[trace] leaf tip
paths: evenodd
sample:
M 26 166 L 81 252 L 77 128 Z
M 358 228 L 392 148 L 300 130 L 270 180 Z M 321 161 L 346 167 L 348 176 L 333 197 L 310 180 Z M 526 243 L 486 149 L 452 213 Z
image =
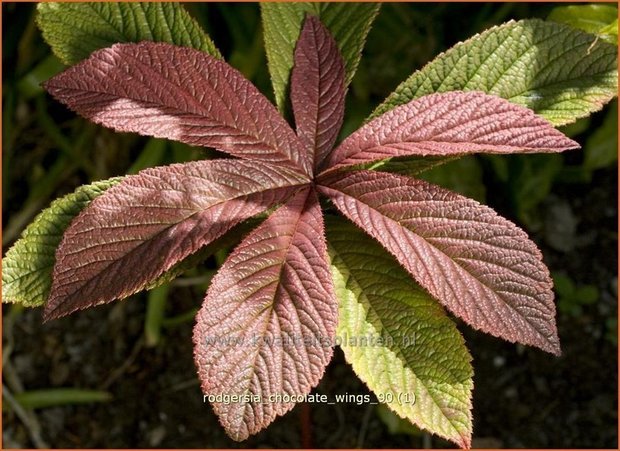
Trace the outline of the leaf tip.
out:
M 561 357 L 562 353 L 560 345 L 559 340 L 556 336 L 555 339 L 552 343 L 551 341 L 550 345 L 545 350 L 550 353 L 557 357 Z
M 471 437 L 471 432 L 468 432 L 467 435 L 461 435 L 460 439 L 457 444 L 460 448 L 469 450 L 471 447 L 472 438 Z
M 54 305 L 48 300 L 44 307 L 43 313 L 43 317 L 42 321 L 44 324 L 67 315 L 69 313 L 62 312 L 58 305 Z

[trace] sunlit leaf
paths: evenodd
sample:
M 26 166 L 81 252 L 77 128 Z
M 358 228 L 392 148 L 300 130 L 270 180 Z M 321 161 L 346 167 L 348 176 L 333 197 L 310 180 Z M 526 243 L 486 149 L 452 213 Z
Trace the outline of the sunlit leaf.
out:
M 477 90 L 498 96 L 533 110 L 556 126 L 566 124 L 597 111 L 617 94 L 617 47 L 600 40 L 595 43 L 596 37 L 562 24 L 537 20 L 523 20 L 494 27 L 455 46 L 436 58 L 401 84 L 374 112 L 373 118 L 395 107 L 427 94 L 458 90 Z
M 139 44 L 119 44 L 96 52 L 87 59 L 46 82 L 45 87 L 52 95 L 80 114 L 93 121 L 119 131 L 136 132 L 144 135 L 171 139 L 193 145 L 213 147 L 239 157 L 254 158 L 299 168 L 307 174 L 311 171 L 301 153 L 301 145 L 294 132 L 279 114 L 275 108 L 253 85 L 231 66 L 200 51 L 161 43 L 144 42 Z
M 164 42 L 197 49 L 219 58 L 221 57 L 210 38 L 178 2 L 42 2 L 37 5 L 37 22 L 45 39 L 50 45 L 55 54 L 66 64 L 74 64 L 86 58 L 94 51 L 121 42 L 136 42 L 147 41 Z
M 341 2 L 319 3 L 289 2 L 263 2 L 261 6 L 268 63 L 274 89 L 276 102 L 282 112 L 285 108 L 289 87 L 290 76 L 294 63 L 294 51 L 306 14 L 316 15 L 330 32 L 338 45 L 344 61 L 346 77 L 345 86 L 349 84 L 357 69 L 368 31 L 380 7 L 380 3 L 349 3 Z
M 344 65 L 335 41 L 316 17 L 308 15 L 295 51 L 295 62 L 291 77 L 291 99 L 298 135 L 307 151 L 310 162 L 315 169 L 319 167 L 334 145 L 343 121 L 345 101 L 344 76 Z
M 456 315 L 474 327 L 507 340 L 534 346 L 555 354 L 561 353 L 555 322 L 555 306 L 553 302 L 552 283 L 540 252 L 523 231 L 507 220 L 497 215 L 493 210 L 474 201 L 423 181 L 381 172 L 369 171 L 357 171 L 343 174 L 336 174 L 322 180 L 319 190 L 326 195 L 341 212 L 383 245 L 424 288 Z
M 204 393 L 213 396 L 239 396 L 235 402 L 214 401 L 212 405 L 222 424 L 233 439 L 242 440 L 264 428 L 278 416 L 290 410 L 296 403 L 276 396 L 305 396 L 319 381 L 331 357 L 337 319 L 337 308 L 328 263 L 322 216 L 316 193 L 305 188 L 273 214 L 244 240 L 229 257 L 213 280 L 197 319 L 194 331 L 195 357 Z
M 2 261 L 2 303 L 17 303 L 31 307 L 43 305 L 47 298 L 52 284 L 52 272 L 55 261 L 55 251 L 61 241 L 64 232 L 74 218 L 94 199 L 99 196 L 109 188 L 120 182 L 123 178 L 113 178 L 78 187 L 74 192 L 56 200 L 46 209 L 42 211 L 24 231 L 19 239 L 8 251 Z
M 451 156 L 475 153 L 503 153 L 559 152 L 580 147 L 577 143 L 567 138 L 530 110 L 510 103 L 498 97 L 478 92 L 448 92 L 429 95 L 393 109 L 371 121 L 349 136 L 329 155 L 328 166 L 333 167 L 362 164 L 392 157 L 407 156 Z
M 473 387 L 471 359 L 461 335 L 436 301 L 414 282 L 389 254 L 359 229 L 340 220 L 328 223 L 328 235 L 335 287 L 339 302 L 339 323 L 337 335 L 342 338 L 341 347 L 356 373 L 383 402 L 402 417 L 422 428 L 448 439 L 463 447 L 470 447 L 472 431 L 471 410 L 471 392 Z
M 285 200 L 304 180 L 293 171 L 256 162 L 214 160 L 187 163 L 145 170 L 136 175 L 128 177 L 94 201 L 74 220 L 66 231 L 57 252 L 51 291 L 44 314 L 47 319 L 57 318 L 77 310 L 123 298 L 143 288 L 177 263 L 224 234 L 235 225 Z
M 578 29 L 597 35 L 606 41 L 617 45 L 618 39 L 618 7 L 611 4 L 588 4 L 584 5 L 556 6 L 548 16 L 547 20 L 566 24 Z

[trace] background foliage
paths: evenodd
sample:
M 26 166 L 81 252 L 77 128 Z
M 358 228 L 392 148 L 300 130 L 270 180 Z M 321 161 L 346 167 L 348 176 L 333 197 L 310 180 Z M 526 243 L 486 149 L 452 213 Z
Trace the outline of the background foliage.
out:
M 425 173 L 424 178 L 485 202 L 524 227 L 541 247 L 554 276 L 559 309 L 559 328 L 564 354 L 558 359 L 461 328 L 473 355 L 476 370 L 474 396 L 474 445 L 546 447 L 616 447 L 616 396 L 617 198 L 617 105 L 615 101 L 599 113 L 564 128 L 565 132 L 582 144 L 585 149 L 561 155 L 469 156 Z M 130 299 L 41 326 L 41 312 L 3 306 L 4 382 L 4 446 L 102 447 L 155 447 L 300 446 L 299 417 L 309 413 L 300 407 L 248 442 L 236 444 L 227 439 L 200 393 L 189 347 L 193 314 L 213 272 L 225 258 L 221 251 L 199 268 L 172 283 Z M 146 167 L 209 157 L 209 151 L 175 143 L 112 132 L 81 119 L 45 95 L 38 84 L 64 68 L 51 53 L 34 22 L 34 4 L 3 4 L 3 21 L 3 254 L 34 216 L 52 200 L 87 182 L 139 171 Z M 349 134 L 404 79 L 442 51 L 480 31 L 510 19 L 548 17 L 553 4 L 384 4 L 370 33 L 360 65 L 350 87 L 343 134 Z M 310 407 L 315 447 L 391 447 L 449 446 L 444 442 L 401 425 L 390 413 L 369 404 Z M 257 4 L 191 4 L 185 7 L 207 31 L 227 61 L 239 69 L 273 100 Z M 317 391 L 329 394 L 367 392 L 338 353 Z

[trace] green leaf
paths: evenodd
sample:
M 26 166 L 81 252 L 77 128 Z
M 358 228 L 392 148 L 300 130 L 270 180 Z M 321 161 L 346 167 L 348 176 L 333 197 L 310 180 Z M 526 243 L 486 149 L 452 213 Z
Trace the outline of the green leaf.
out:
M 112 399 L 112 395 L 108 391 L 91 390 L 71 388 L 56 388 L 52 389 L 30 390 L 15 394 L 16 401 L 23 407 L 27 409 L 37 409 L 65 405 L 86 404 L 103 402 L 107 402 Z
M 122 177 L 100 181 L 77 188 L 74 192 L 56 200 L 46 209 L 42 211 L 24 231 L 18 241 L 8 250 L 2 263 L 2 303 L 18 303 L 30 307 L 41 306 L 46 300 L 52 283 L 52 271 L 55 261 L 55 252 L 62 238 L 64 232 L 71 222 L 90 202 L 112 186 L 120 182 Z
M 148 347 L 156 347 L 160 341 L 162 325 L 165 314 L 166 305 L 168 298 L 170 284 L 163 284 L 160 286 L 151 290 L 148 294 L 147 308 L 146 310 L 144 326 L 144 331 L 145 345 Z
M 388 253 L 358 229 L 340 219 L 328 221 L 328 237 L 336 294 L 339 300 L 339 323 L 337 335 L 346 358 L 356 373 L 377 396 L 378 400 L 386 404 L 399 415 L 420 427 L 453 441 L 464 448 L 470 445 L 472 427 L 471 418 L 471 391 L 473 387 L 471 359 L 461 335 L 438 303 L 419 287 Z
M 581 5 L 559 6 L 554 8 L 548 16 L 547 20 L 566 24 L 578 29 L 600 36 L 603 39 L 613 44 L 617 44 L 617 26 L 618 10 L 616 6 L 600 4 L 590 4 L 586 5 Z
M 375 117 L 397 106 L 431 93 L 458 90 L 477 90 L 496 95 L 533 110 L 556 126 L 567 124 L 600 109 L 617 94 L 617 47 L 602 41 L 591 35 L 562 24 L 537 20 L 524 20 L 517 22 L 512 21 L 490 29 L 446 51 L 402 83 L 374 112 L 371 117 Z
M 45 39 L 52 48 L 53 52 L 67 65 L 72 65 L 84 59 L 97 49 L 108 47 L 117 42 L 134 42 L 147 41 L 164 42 L 198 49 L 216 57 L 222 57 L 213 42 L 180 4 L 171 2 L 162 3 L 158 2 L 139 3 L 135 2 L 105 2 L 51 3 L 43 2 L 38 4 L 37 22 Z
M 54 55 L 50 54 L 40 62 L 19 81 L 17 86 L 20 92 L 28 99 L 44 92 L 41 84 L 46 80 L 61 71 L 64 67 L 61 61 Z
M 607 36 L 606 39 L 607 41 L 612 43 L 618 45 L 618 20 L 617 18 L 608 25 L 604 27 L 599 30 L 599 35 L 602 37 Z
M 584 168 L 589 171 L 606 167 L 614 163 L 618 157 L 618 111 L 617 102 L 614 102 L 606 116 L 602 124 L 587 140 L 584 147 Z
M 378 170 L 388 172 L 396 173 L 409 176 L 414 177 L 431 169 L 442 165 L 450 161 L 458 159 L 460 157 L 432 156 L 427 156 L 423 157 L 402 157 L 383 160 L 370 165 L 363 165 L 362 167 L 372 170 Z
M 380 7 L 380 3 L 301 3 L 267 2 L 261 4 L 264 31 L 265 47 L 277 105 L 281 112 L 286 109 L 290 75 L 293 64 L 294 49 L 301 30 L 302 23 L 306 13 L 318 16 L 323 24 L 330 30 L 342 54 L 345 65 L 347 87 L 356 71 L 370 26 Z
M 168 141 L 164 139 L 150 138 L 145 145 L 143 149 L 131 166 L 127 169 L 127 174 L 135 174 L 144 169 L 161 165 L 165 154 Z
M 482 167 L 474 155 L 469 155 L 460 158 L 432 157 L 417 158 L 413 159 L 409 158 L 402 161 L 392 160 L 379 167 L 379 170 L 420 178 L 427 181 L 441 186 L 482 202 L 485 200 L 486 190 L 482 179 L 483 175 Z
M 520 221 L 533 230 L 538 229 L 541 225 L 540 214 L 536 214 L 536 209 L 539 205 L 550 193 L 554 182 L 562 168 L 563 161 L 561 156 L 557 154 L 540 154 L 536 155 L 515 155 L 510 157 L 508 186 L 512 203 L 516 214 Z
M 7 252 L 2 262 L 2 303 L 17 303 L 29 307 L 35 307 L 43 305 L 47 299 L 52 281 L 52 272 L 55 261 L 55 253 L 65 231 L 73 219 L 93 200 L 109 188 L 121 182 L 122 176 L 97 182 L 77 188 L 74 192 L 56 200 L 46 209 L 41 212 L 25 230 L 20 238 Z M 187 270 L 199 265 L 221 248 L 234 245 L 247 233 L 260 223 L 262 216 L 258 215 L 229 230 L 225 235 L 182 260 L 160 276 L 137 291 L 154 289 L 173 280 Z
M 554 288 L 558 296 L 557 306 L 560 312 L 574 316 L 578 316 L 582 314 L 582 306 L 589 305 L 596 303 L 599 297 L 599 292 L 597 287 L 592 285 L 576 285 L 571 278 L 562 273 L 552 273 Z

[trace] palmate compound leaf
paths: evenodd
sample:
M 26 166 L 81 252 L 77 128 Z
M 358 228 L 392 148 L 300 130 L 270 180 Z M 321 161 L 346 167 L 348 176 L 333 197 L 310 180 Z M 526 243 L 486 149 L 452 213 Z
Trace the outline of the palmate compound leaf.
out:
M 51 292 L 43 314 L 48 320 L 69 314 L 74 311 L 125 297 L 146 286 L 177 263 L 219 237 L 237 224 L 285 200 L 300 186 L 308 181 L 293 170 L 252 161 L 213 160 L 174 165 L 145 170 L 134 176 L 129 176 L 92 202 L 69 226 L 57 251 Z
M 233 439 L 242 440 L 266 427 L 277 416 L 288 412 L 296 403 L 280 396 L 304 396 L 318 383 L 331 357 L 337 319 L 337 308 L 328 261 L 321 210 L 315 191 L 305 187 L 242 241 L 229 257 L 213 280 L 198 316 L 194 332 L 194 353 L 204 393 L 213 396 L 237 396 L 228 402 L 211 402 L 222 424 Z
M 380 3 L 320 2 L 261 2 L 261 10 L 264 29 L 265 46 L 276 102 L 280 111 L 285 110 L 291 72 L 294 65 L 294 51 L 306 14 L 315 15 L 330 32 L 338 46 L 343 58 L 345 67 L 345 88 L 350 83 L 357 69 L 365 42 L 372 23 L 380 7 Z
M 529 108 L 556 126 L 568 124 L 599 110 L 617 94 L 618 75 L 617 70 L 617 47 L 602 41 L 591 35 L 562 24 L 534 19 L 507 23 L 490 29 L 464 42 L 458 44 L 436 58 L 401 84 L 373 113 L 371 118 L 376 117 L 397 106 L 431 93 L 464 90 L 481 91 L 504 98 L 513 103 Z
M 328 167 L 354 165 L 399 156 L 449 156 L 483 152 L 505 154 L 510 153 L 559 152 L 580 147 L 577 143 L 567 138 L 548 123 L 528 109 L 511 103 L 503 99 L 480 92 L 457 92 L 431 94 L 397 107 L 373 120 L 349 136 L 329 156 Z
M 164 42 L 197 49 L 219 58 L 220 54 L 211 40 L 196 22 L 178 2 L 42 2 L 37 5 L 37 23 L 42 31 L 43 36 L 52 48 L 53 52 L 67 65 L 74 64 L 86 58 L 94 51 L 121 42 L 132 42 L 149 41 Z
M 484 205 L 423 181 L 387 173 L 370 171 L 355 171 L 349 173 L 328 175 L 319 180 L 319 191 L 325 194 L 342 213 L 382 244 L 425 289 L 457 316 L 476 328 L 510 341 L 535 346 L 559 356 L 560 347 L 555 324 L 555 306 L 553 302 L 552 283 L 539 251 L 522 230 Z
M 339 303 L 338 342 L 355 373 L 395 412 L 420 427 L 454 442 L 463 447 L 470 447 L 472 430 L 471 407 L 471 393 L 473 388 L 471 359 L 461 335 L 436 300 L 432 299 L 394 260 L 389 254 L 359 229 L 337 217 L 327 221 L 327 232 L 335 290 Z
M 295 62 L 291 77 L 291 99 L 298 135 L 306 150 L 312 166 L 317 169 L 334 146 L 343 121 L 345 101 L 345 77 L 344 64 L 336 43 L 327 30 L 315 16 L 307 16 L 295 50 Z
M 55 253 L 65 231 L 71 222 L 91 201 L 99 196 L 109 188 L 119 183 L 123 179 L 119 177 L 101 181 L 79 187 L 74 192 L 56 200 L 46 209 L 42 211 L 24 231 L 19 239 L 7 252 L 2 261 L 2 303 L 18 303 L 25 306 L 32 307 L 43 305 L 47 298 L 51 287 L 52 279 L 52 272 L 55 261 Z
M 53 96 L 76 112 L 97 123 L 118 130 L 180 141 L 192 145 L 212 147 L 239 157 L 265 161 L 296 168 L 307 174 L 312 172 L 302 154 L 301 144 L 294 132 L 270 102 L 259 92 L 255 86 L 228 64 L 200 51 L 163 43 L 142 42 L 138 44 L 118 44 L 95 52 L 87 59 L 47 81 L 44 86 Z
M 80 308 L 112 301 L 145 286 L 241 221 L 282 202 L 286 202 L 234 251 L 214 280 L 198 317 L 194 335 L 196 360 L 205 393 L 228 398 L 213 403 L 221 421 L 233 438 L 240 440 L 261 429 L 293 406 L 295 401 L 276 397 L 306 395 L 319 380 L 329 359 L 338 313 L 327 261 L 322 222 L 310 162 L 301 141 L 262 96 L 232 68 L 206 55 L 165 44 L 120 44 L 95 53 L 91 58 L 52 80 L 47 87 L 61 100 L 90 118 L 120 130 L 132 131 L 215 147 L 251 161 L 224 161 L 198 162 L 148 170 L 127 179 L 93 202 L 69 227 L 60 246 L 46 318 L 56 318 Z M 537 249 L 517 227 L 477 203 L 419 180 L 368 171 L 345 173 L 331 172 L 320 177 L 317 186 L 341 211 L 386 247 L 426 290 L 474 326 L 496 335 L 559 353 L 550 280 Z M 551 133 L 549 124 L 541 125 L 534 116 L 518 116 L 516 123 L 489 118 L 491 112 L 479 103 L 458 113 L 444 112 L 450 121 L 430 113 L 426 122 L 444 124 L 447 138 L 441 146 L 425 144 L 424 149 L 440 155 L 486 150 L 495 151 L 534 150 L 523 143 L 542 138 L 553 146 L 542 150 L 560 151 L 575 144 Z M 357 150 L 340 149 L 345 155 L 335 161 L 344 165 L 377 160 L 376 148 L 388 146 L 380 158 L 420 151 L 415 120 L 397 118 L 378 129 L 367 128 Z M 455 393 L 456 401 L 434 403 L 444 416 L 438 420 L 437 431 L 462 445 L 468 445 L 471 426 L 464 395 L 469 389 L 466 381 Z M 466 142 L 496 132 L 508 143 Z M 507 118 L 515 119 L 515 109 L 487 95 L 488 102 L 508 110 Z M 382 139 L 382 133 L 398 140 L 414 138 L 402 146 Z M 481 99 L 482 93 L 459 94 L 451 99 Z M 433 413 L 423 412 L 415 419 L 423 424 Z M 466 116 L 479 121 L 473 129 L 462 118 Z M 423 369 L 417 368 L 418 377 L 426 377 Z M 486 113 L 477 118 L 472 110 Z

